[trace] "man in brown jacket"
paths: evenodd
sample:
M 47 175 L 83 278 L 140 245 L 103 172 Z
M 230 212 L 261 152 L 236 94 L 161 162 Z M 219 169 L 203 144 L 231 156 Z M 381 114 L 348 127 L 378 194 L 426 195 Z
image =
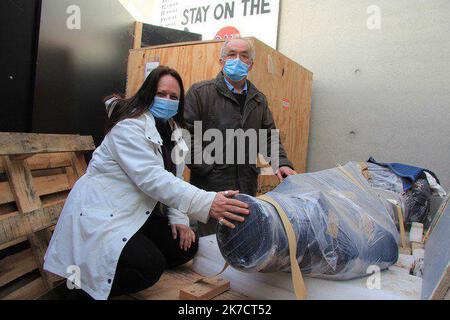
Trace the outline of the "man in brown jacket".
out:
M 274 170 L 280 181 L 287 176 L 296 174 L 279 139 L 279 135 L 273 133 L 276 127 L 265 96 L 247 78 L 248 72 L 252 70 L 255 56 L 254 45 L 247 39 L 237 38 L 224 43 L 221 52 L 220 61 L 222 68 L 216 79 L 195 84 L 191 87 L 186 96 L 184 113 L 187 127 L 191 134 L 190 161 L 188 165 L 191 170 L 191 184 L 208 191 L 238 190 L 243 193 L 255 196 L 257 189 L 257 179 L 259 171 L 256 165 L 256 154 L 251 152 L 257 146 L 261 147 L 261 142 L 267 147 L 256 151 L 270 158 L 272 145 L 277 144 L 278 157 L 275 161 L 271 158 L 272 167 L 277 163 Z M 207 224 L 198 223 L 200 236 L 204 236 L 216 233 L 217 226 L 215 221 L 211 221 Z M 214 143 L 217 148 L 210 149 Z M 230 138 L 230 132 L 235 133 Z M 223 143 L 219 142 L 221 136 Z

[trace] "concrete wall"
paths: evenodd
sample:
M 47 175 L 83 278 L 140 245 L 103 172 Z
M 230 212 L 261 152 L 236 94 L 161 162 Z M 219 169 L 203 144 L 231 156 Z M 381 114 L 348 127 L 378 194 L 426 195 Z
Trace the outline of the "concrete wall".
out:
M 407 163 L 428 168 L 439 176 L 444 187 L 449 190 L 450 184 L 450 0 L 282 0 L 281 8 L 278 50 L 314 72 L 314 85 L 308 171 L 315 171 L 328 168 L 352 160 L 367 160 L 372 154 L 378 161 Z M 381 10 L 381 30 L 369 30 L 367 26 L 368 15 L 367 8 L 371 5 L 377 5 Z

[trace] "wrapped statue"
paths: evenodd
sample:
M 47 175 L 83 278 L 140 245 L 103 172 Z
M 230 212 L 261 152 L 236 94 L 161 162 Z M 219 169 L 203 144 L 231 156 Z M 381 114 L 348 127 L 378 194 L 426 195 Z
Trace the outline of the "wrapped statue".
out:
M 398 256 L 399 233 L 396 226 L 398 219 L 396 206 L 403 206 L 402 200 L 396 193 L 372 188 L 362 173 L 362 169 L 359 163 L 349 163 L 344 166 L 314 173 L 302 174 L 288 177 L 285 181 L 267 195 L 277 202 L 287 215 L 293 227 L 297 244 L 296 258 L 303 274 L 328 279 L 343 280 L 366 276 L 370 267 L 377 266 L 381 271 L 396 263 Z M 278 212 L 272 204 L 257 198 L 246 195 L 239 195 L 235 198 L 250 204 L 250 214 L 244 223 L 237 224 L 234 230 L 220 225 L 217 234 L 218 245 L 225 260 L 234 268 L 246 272 L 273 272 L 290 270 L 288 239 Z

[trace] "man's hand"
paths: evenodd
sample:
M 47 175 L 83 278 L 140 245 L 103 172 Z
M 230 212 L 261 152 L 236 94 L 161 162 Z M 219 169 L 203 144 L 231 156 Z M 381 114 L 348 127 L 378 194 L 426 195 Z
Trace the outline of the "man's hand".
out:
M 286 176 L 287 178 L 288 176 L 297 174 L 298 173 L 290 168 L 291 167 L 283 166 L 285 167 L 281 167 L 277 170 L 276 174 L 280 182 L 282 182 Z
M 178 224 L 173 224 L 175 225 L 171 225 L 172 233 L 174 239 L 178 239 L 177 238 L 179 234 L 180 244 L 180 249 L 186 251 L 191 247 L 192 243 L 194 243 L 196 237 L 194 232 L 189 226 Z

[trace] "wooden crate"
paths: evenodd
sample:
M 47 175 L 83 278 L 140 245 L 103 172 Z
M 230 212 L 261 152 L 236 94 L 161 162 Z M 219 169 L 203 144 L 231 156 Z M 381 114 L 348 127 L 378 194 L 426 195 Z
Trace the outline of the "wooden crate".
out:
M 75 135 L 54 135 L 11 133 L 0 133 L 0 299 L 35 299 L 53 287 L 61 279 L 43 270 L 43 259 L 54 228 L 67 196 L 77 179 L 83 175 L 86 169 L 86 164 L 83 153 L 95 149 L 92 137 L 87 137 Z
M 290 159 L 299 173 L 304 173 L 306 169 L 311 103 L 311 95 L 313 74 L 305 68 L 276 51 L 255 38 L 250 38 L 256 49 L 256 58 L 253 69 L 249 75 L 249 79 L 266 95 L 277 126 L 280 130 L 281 138 Z M 128 66 L 127 97 L 132 96 L 144 82 L 146 63 L 157 61 L 177 70 L 183 78 L 186 90 L 194 83 L 215 78 L 221 69 L 219 62 L 220 51 L 223 41 L 202 41 L 130 50 Z M 271 190 L 279 183 L 275 176 L 260 176 L 258 192 L 263 193 Z

